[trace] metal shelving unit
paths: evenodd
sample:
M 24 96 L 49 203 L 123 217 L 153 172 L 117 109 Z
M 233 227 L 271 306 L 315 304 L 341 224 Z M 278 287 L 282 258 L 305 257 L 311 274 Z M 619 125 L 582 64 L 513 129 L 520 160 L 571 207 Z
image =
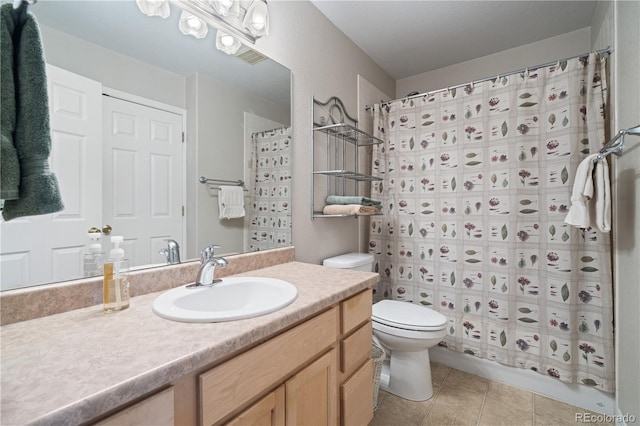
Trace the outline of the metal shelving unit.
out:
M 340 99 L 332 96 L 327 102 L 320 102 L 314 98 L 312 116 L 313 127 L 311 148 L 313 169 L 312 174 L 311 202 L 312 218 L 347 217 L 354 215 L 326 215 L 322 213 L 323 204 L 316 198 L 320 196 L 337 195 L 358 195 L 360 182 L 370 182 L 383 180 L 360 172 L 359 161 L 359 149 L 383 143 L 383 141 L 368 134 L 357 127 L 357 120 L 348 115 Z M 325 158 L 319 158 L 318 151 L 326 152 Z M 326 179 L 319 179 L 323 175 Z M 322 115 L 323 110 L 327 115 Z

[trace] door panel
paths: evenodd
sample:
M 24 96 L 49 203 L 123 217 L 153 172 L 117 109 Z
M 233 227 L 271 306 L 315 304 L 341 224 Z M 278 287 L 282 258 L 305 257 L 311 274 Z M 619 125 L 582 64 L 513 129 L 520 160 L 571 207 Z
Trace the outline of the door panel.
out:
M 51 170 L 57 175 L 65 210 L 52 214 L 26 217 L 0 223 L 0 288 L 4 290 L 32 284 L 82 277 L 82 249 L 88 242 L 86 234 L 91 226 L 100 226 L 101 210 L 101 123 L 101 84 L 59 68 L 47 65 L 52 147 L 50 159 Z
M 336 349 L 331 350 L 285 383 L 286 388 L 285 395 L 285 408 L 286 424 L 297 425 L 337 425 L 336 366 Z
M 112 235 L 123 235 L 125 240 L 123 248 L 132 265 L 163 263 L 167 260 L 157 252 L 166 246 L 165 239 L 171 238 L 183 246 L 182 198 L 183 177 L 182 116 L 176 114 L 111 97 L 103 97 L 104 145 L 104 175 L 103 184 L 104 198 L 103 221 L 113 227 Z

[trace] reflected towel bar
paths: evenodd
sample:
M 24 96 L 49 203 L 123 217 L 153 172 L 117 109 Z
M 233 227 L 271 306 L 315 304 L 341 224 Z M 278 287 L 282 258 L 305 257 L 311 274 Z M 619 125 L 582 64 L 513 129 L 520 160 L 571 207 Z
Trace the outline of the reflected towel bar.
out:
M 238 186 L 242 187 L 244 191 L 249 191 L 245 186 L 245 182 L 239 179 L 237 180 L 213 179 L 208 178 L 201 176 L 198 181 L 203 184 L 207 184 L 208 189 L 220 189 L 220 185 L 227 184 L 231 186 Z

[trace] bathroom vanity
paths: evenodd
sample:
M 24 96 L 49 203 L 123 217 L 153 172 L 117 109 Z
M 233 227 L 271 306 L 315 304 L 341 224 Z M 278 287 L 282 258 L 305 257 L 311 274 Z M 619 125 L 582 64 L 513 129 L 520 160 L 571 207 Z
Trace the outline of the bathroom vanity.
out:
M 163 319 L 152 313 L 151 304 L 160 293 L 152 293 L 132 298 L 130 310 L 105 315 L 99 305 L 0 327 L 2 341 L 2 424 L 152 424 L 156 425 L 265 424 L 368 424 L 372 417 L 371 308 L 371 287 L 380 279 L 376 273 L 339 270 L 292 261 L 236 275 L 278 278 L 292 283 L 298 288 L 298 298 L 289 306 L 267 315 L 243 320 L 217 323 L 182 323 Z

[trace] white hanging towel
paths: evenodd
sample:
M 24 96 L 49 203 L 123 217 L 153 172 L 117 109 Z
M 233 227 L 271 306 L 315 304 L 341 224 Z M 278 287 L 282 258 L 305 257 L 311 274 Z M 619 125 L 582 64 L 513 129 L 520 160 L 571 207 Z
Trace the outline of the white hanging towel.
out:
M 592 154 L 584 159 L 577 168 L 571 199 L 571 206 L 567 215 L 563 221 L 568 224 L 581 228 L 591 228 L 606 232 L 610 232 L 611 197 L 608 170 L 606 159 L 595 161 L 598 154 Z
M 611 231 L 611 199 L 609 175 L 609 169 L 606 159 L 601 159 L 595 166 L 594 181 L 595 179 L 595 192 L 593 200 L 590 202 L 594 204 L 595 214 L 595 224 L 600 231 L 604 233 Z
M 219 219 L 225 219 L 240 218 L 245 216 L 244 199 L 244 195 L 243 188 L 239 186 L 220 186 L 218 195 L 219 207 Z
M 574 182 L 571 198 L 571 205 L 568 213 L 564 220 L 568 224 L 573 225 L 579 228 L 588 228 L 590 225 L 590 215 L 587 203 L 593 194 L 593 183 L 592 176 L 595 158 L 597 157 L 597 154 L 591 154 L 578 165 Z

